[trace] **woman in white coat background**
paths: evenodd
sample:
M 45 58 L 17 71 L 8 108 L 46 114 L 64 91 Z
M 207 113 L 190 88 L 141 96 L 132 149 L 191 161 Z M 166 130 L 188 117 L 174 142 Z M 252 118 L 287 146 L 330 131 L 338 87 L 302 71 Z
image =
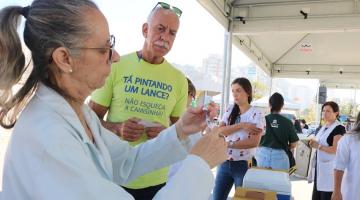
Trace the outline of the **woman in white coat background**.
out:
M 322 109 L 322 117 L 325 123 L 316 135 L 316 139 L 310 140 L 309 145 L 313 148 L 317 149 L 312 165 L 313 169 L 309 176 L 314 176 L 309 178 L 314 180 L 314 187 L 312 197 L 313 200 L 330 200 L 332 194 L 333 188 L 333 184 L 334 164 L 336 151 L 338 142 L 342 136 L 346 131 L 344 126 L 343 126 L 336 120 L 339 115 L 339 107 L 337 103 L 330 101 L 323 104 Z
M 219 129 L 215 129 L 201 139 L 192 147 L 188 136 L 205 128 L 205 112 L 200 108 L 187 110 L 177 123 L 163 131 L 160 136 L 141 145 L 132 148 L 127 142 L 119 141 L 114 134 L 103 128 L 95 113 L 84 104 L 84 100 L 95 89 L 101 87 L 110 71 L 110 64 L 120 59 L 118 53 L 114 50 L 115 38 L 109 34 L 108 24 L 104 16 L 94 3 L 88 0 L 35 0 L 29 7 L 12 6 L 4 8 L 0 11 L 0 125 L 6 128 L 10 128 L 15 125 L 7 150 L 4 167 L 1 199 L 14 200 L 55 200 L 59 199 L 74 200 L 86 199 L 127 200 L 134 198 L 124 190 L 118 186 L 146 173 L 169 165 L 184 159 L 182 166 L 174 176 L 156 195 L 153 199 L 208 199 L 214 184 L 214 179 L 210 169 L 225 160 L 226 144 L 223 137 L 219 137 Z M 29 78 L 15 96 L 10 95 L 12 86 L 18 82 L 26 68 L 21 42 L 16 29 L 20 21 L 22 15 L 25 19 L 24 42 L 31 52 L 33 67 Z M 210 115 L 216 113 L 215 106 L 209 105 Z
M 334 178 L 334 191 L 332 195 L 332 200 L 360 200 L 360 191 L 359 187 L 360 183 L 360 175 L 359 171 L 360 167 L 360 114 L 359 112 L 354 128 L 350 132 L 344 135 L 341 139 L 338 144 L 336 155 L 335 167 Z

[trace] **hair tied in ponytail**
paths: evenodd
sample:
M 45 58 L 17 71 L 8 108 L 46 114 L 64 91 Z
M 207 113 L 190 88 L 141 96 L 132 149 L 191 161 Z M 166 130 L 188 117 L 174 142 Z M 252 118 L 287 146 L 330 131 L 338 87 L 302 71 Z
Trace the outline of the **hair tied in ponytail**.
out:
M 27 19 L 29 14 L 30 8 L 30 6 L 26 6 L 25 8 L 24 6 L 20 12 L 21 16 L 22 15 Z

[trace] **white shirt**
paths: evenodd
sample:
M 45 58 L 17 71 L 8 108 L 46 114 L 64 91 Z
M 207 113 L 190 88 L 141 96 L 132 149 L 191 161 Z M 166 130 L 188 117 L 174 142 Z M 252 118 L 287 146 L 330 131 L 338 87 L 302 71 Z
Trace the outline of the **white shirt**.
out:
M 241 114 L 240 117 L 240 122 L 244 122 L 253 123 L 257 125 L 255 126 L 264 130 L 265 124 L 265 119 L 261 111 L 256 108 L 251 106 L 246 112 Z M 256 150 L 256 148 L 246 149 L 238 149 L 228 148 L 227 152 L 228 158 L 228 160 L 235 161 L 244 160 L 248 160 L 252 158 Z M 244 140 L 249 138 L 249 134 L 246 130 L 241 129 L 236 132 L 226 137 L 226 142 L 230 142 L 231 141 L 235 142 L 240 140 Z M 235 105 L 230 105 L 229 107 L 224 114 L 221 122 L 226 123 L 224 124 L 229 125 L 229 120 L 228 120 L 234 106 Z
M 341 189 L 343 200 L 360 200 L 360 188 L 359 190 L 360 182 L 360 135 L 358 134 L 345 134 L 339 141 L 338 143 L 336 157 L 335 165 L 335 169 L 339 170 L 344 171 L 344 175 L 342 181 L 342 185 Z
M 63 97 L 41 83 L 35 95 L 21 114 L 13 132 L 7 150 L 4 166 L 2 199 L 7 200 L 96 200 L 100 199 L 109 200 L 133 200 L 132 196 L 119 186 L 153 170 L 167 166 L 185 158 L 183 164 L 174 176 L 156 195 L 153 199 L 208 199 L 214 184 L 214 179 L 207 163 L 199 157 L 193 155 L 187 156 L 188 142 L 179 141 L 174 125 L 167 129 L 155 139 L 151 140 L 135 147 L 131 147 L 127 142 L 122 141 L 114 134 L 101 126 L 100 122 L 95 113 L 85 104 L 82 108 L 88 124 L 93 133 L 95 144 L 90 141 L 76 114 Z
M 335 154 L 331 154 L 324 151 L 318 150 L 317 149 L 316 158 L 316 165 L 317 169 L 316 170 L 316 182 L 317 190 L 320 191 L 332 192 L 333 190 L 334 165 L 335 159 Z M 336 121 L 328 127 L 324 126 L 320 129 L 316 136 L 316 139 L 319 144 L 325 147 L 328 147 L 327 139 L 333 130 L 339 125 L 340 125 L 340 122 Z

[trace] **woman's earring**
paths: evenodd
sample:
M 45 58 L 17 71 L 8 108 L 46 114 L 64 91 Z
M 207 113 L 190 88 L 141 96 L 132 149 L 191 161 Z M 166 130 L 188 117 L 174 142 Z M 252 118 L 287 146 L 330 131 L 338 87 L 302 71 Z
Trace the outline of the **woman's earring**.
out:
M 70 68 L 68 72 L 71 73 L 74 71 Z

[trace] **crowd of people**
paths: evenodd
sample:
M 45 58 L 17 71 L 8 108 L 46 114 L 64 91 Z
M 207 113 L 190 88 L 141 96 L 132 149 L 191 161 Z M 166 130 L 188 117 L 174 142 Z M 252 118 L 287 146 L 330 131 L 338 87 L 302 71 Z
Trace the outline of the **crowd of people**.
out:
M 142 27 L 144 42 L 141 50 L 120 57 L 115 48 L 115 37 L 109 33 L 107 20 L 96 4 L 89 0 L 34 0 L 30 6 L 10 6 L 0 10 L 0 91 L 0 125 L 6 128 L 14 128 L 7 150 L 4 166 L 1 198 L 15 200 L 70 199 L 134 199 L 138 200 L 157 199 L 207 199 L 226 200 L 233 185 L 241 188 L 247 169 L 251 166 L 287 171 L 291 167 L 288 153 L 293 151 L 299 139 L 294 124 L 280 113 L 284 105 L 284 97 L 278 93 L 272 94 L 269 100 L 270 114 L 265 116 L 259 109 L 251 106 L 253 91 L 250 81 L 244 77 L 237 78 L 230 84 L 234 103 L 226 109 L 218 127 L 210 127 L 207 122 L 218 116 L 218 106 L 213 103 L 196 107 L 193 103 L 196 96 L 196 89 L 190 80 L 163 57 L 171 50 L 179 28 L 182 11 L 178 8 L 163 2 L 157 2 Z M 359 199 L 360 195 L 356 187 L 360 182 L 356 171 L 360 164 L 360 126 L 359 119 L 353 130 L 346 134 L 345 128 L 338 123 L 339 107 L 335 102 L 326 102 L 322 107 L 324 124 L 309 145 L 316 150 L 309 179 L 314 180 L 313 200 Z M 17 28 L 22 17 L 26 19 L 22 38 L 31 52 L 33 67 L 29 77 L 17 94 L 11 95 L 12 88 L 19 80 L 27 67 L 22 49 L 22 44 Z M 217 166 L 217 173 L 214 179 L 211 170 Z M 92 96 L 88 105 L 83 102 L 88 96 Z

